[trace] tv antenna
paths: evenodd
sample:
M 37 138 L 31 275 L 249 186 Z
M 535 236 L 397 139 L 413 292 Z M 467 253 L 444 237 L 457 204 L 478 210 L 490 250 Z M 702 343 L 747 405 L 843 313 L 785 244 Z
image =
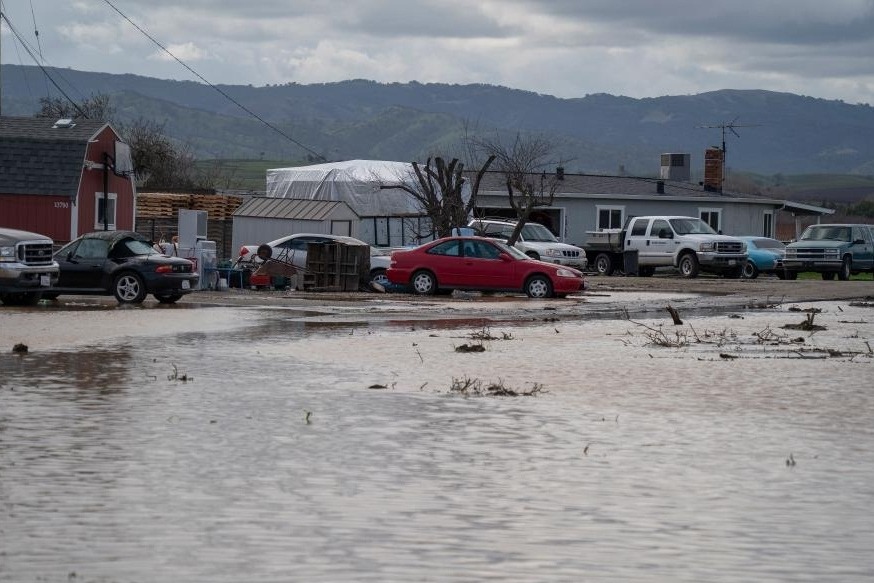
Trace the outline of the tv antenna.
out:
M 722 190 L 722 186 L 725 180 L 726 175 L 725 170 L 727 156 L 726 145 L 726 131 L 729 131 L 738 138 L 741 138 L 735 128 L 746 127 L 755 127 L 762 124 L 738 124 L 737 121 L 738 117 L 735 117 L 732 121 L 715 124 L 697 126 L 700 128 L 713 129 L 720 129 L 722 134 L 722 141 L 721 145 L 722 157 L 722 173 L 720 187 L 720 193 Z

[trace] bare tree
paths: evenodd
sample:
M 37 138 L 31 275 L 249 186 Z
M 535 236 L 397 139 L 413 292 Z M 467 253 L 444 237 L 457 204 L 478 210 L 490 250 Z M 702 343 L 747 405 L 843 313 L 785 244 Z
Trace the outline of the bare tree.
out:
M 145 184 L 151 188 L 192 188 L 196 186 L 194 162 L 195 159 L 188 146 L 176 144 L 165 135 L 163 125 L 151 120 L 140 118 L 130 124 L 121 126 L 120 131 L 126 141 L 130 146 L 133 165 L 139 175 L 149 175 Z
M 115 114 L 115 110 L 110 101 L 109 94 L 97 93 L 77 104 L 61 97 L 44 97 L 40 99 L 40 110 L 36 113 L 35 117 L 60 119 L 65 118 L 77 119 L 82 118 L 106 121 L 110 121 Z
M 380 185 L 381 189 L 397 188 L 408 193 L 420 208 L 423 214 L 429 218 L 431 232 L 423 235 L 442 237 L 450 235 L 453 228 L 465 226 L 475 205 L 482 178 L 495 160 L 495 156 L 489 156 L 476 172 L 466 200 L 464 196 L 465 190 L 464 163 L 455 158 L 448 163 L 440 156 L 427 159 L 425 166 L 412 161 L 411 177 L 400 177 L 397 183 Z
M 540 136 L 524 136 L 517 133 L 511 145 L 505 145 L 499 138 L 491 139 L 476 139 L 476 147 L 495 159 L 497 170 L 504 174 L 508 196 L 508 201 L 517 218 L 516 226 L 508 242 L 511 246 L 517 241 L 522 229 L 535 208 L 552 205 L 558 184 L 558 179 L 555 173 L 545 171 L 553 165 L 561 166 L 563 162 L 553 160 L 554 144 L 550 141 Z

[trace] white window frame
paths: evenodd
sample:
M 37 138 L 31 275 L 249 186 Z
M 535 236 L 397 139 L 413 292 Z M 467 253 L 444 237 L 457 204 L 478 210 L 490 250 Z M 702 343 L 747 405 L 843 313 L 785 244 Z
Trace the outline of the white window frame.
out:
M 621 229 L 625 221 L 625 206 L 611 205 L 596 205 L 596 230 L 600 231 L 609 228 L 614 228 Z M 613 211 L 617 210 L 620 211 L 620 218 L 618 226 L 602 226 L 600 223 L 600 214 L 602 210 L 605 211 Z
M 723 213 L 722 209 L 718 208 L 703 207 L 699 207 L 698 212 L 698 218 L 704 219 L 700 216 L 704 213 L 717 214 L 717 225 L 718 226 L 714 227 L 716 231 L 721 232 L 723 227 L 722 226 L 722 219 Z M 705 220 L 706 223 L 710 224 L 710 220 Z
M 117 193 L 109 192 L 106 197 L 107 198 L 107 202 L 112 201 L 110 205 L 112 209 L 112 215 L 108 217 L 109 219 L 107 226 L 108 230 L 116 230 L 117 218 Z M 94 218 L 95 230 L 104 230 L 104 225 L 99 216 L 100 205 L 104 198 L 104 194 L 102 191 L 96 193 L 95 204 L 95 213 Z
M 765 210 L 763 213 L 762 234 L 764 237 L 773 238 L 775 237 L 775 214 L 773 210 Z

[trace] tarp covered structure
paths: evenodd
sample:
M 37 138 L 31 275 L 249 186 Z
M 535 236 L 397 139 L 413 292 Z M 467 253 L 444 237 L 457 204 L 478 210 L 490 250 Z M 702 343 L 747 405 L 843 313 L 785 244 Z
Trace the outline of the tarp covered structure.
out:
M 422 214 L 422 209 L 410 194 L 398 188 L 383 188 L 404 183 L 417 189 L 417 182 L 412 164 L 407 162 L 360 160 L 352 160 L 299 167 L 268 169 L 266 179 L 268 197 L 339 201 L 345 202 L 361 217 L 413 216 Z

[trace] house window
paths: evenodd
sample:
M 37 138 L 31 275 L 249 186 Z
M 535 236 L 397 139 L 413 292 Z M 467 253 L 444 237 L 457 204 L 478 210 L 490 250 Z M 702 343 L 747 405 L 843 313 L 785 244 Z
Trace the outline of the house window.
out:
M 716 209 L 700 208 L 699 213 L 700 219 L 706 223 L 719 233 L 721 230 L 721 209 Z
M 599 205 L 596 206 L 598 221 L 597 226 L 597 230 L 612 229 L 621 229 L 623 224 L 624 212 L 624 207 L 610 206 L 603 206 Z
M 773 238 L 774 234 L 774 211 L 764 211 L 763 218 L 763 226 L 762 235 L 765 237 Z
M 116 230 L 116 211 L 117 193 L 108 193 L 105 198 L 103 192 L 96 192 L 95 217 L 95 230 Z

